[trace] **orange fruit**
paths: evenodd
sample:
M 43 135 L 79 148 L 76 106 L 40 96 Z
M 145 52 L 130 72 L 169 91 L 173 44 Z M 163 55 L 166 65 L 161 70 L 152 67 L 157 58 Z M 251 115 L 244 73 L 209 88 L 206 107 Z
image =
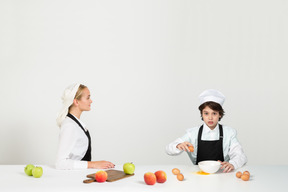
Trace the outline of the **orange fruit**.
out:
M 180 170 L 178 168 L 174 168 L 173 170 L 172 168 L 172 172 L 174 175 L 178 175 L 180 172 Z
M 179 181 L 183 181 L 184 179 L 184 178 L 183 174 L 179 173 L 177 176 L 177 178 Z
M 237 179 L 238 178 L 241 178 L 242 174 L 239 170 L 236 174 Z

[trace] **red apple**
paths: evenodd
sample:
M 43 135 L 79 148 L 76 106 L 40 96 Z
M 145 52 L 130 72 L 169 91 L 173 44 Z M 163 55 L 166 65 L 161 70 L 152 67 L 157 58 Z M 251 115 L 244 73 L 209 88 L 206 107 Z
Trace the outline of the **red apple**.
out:
M 107 172 L 101 170 L 101 171 L 96 172 L 95 176 L 95 180 L 98 182 L 105 182 L 106 181 L 108 176 L 107 173 Z
M 151 172 L 148 172 L 144 174 L 144 179 L 146 184 L 149 185 L 154 185 L 156 182 L 156 178 L 155 174 Z
M 167 176 L 165 172 L 161 170 L 160 170 L 156 172 L 155 173 L 156 179 L 158 183 L 162 183 L 166 182 L 167 178 Z

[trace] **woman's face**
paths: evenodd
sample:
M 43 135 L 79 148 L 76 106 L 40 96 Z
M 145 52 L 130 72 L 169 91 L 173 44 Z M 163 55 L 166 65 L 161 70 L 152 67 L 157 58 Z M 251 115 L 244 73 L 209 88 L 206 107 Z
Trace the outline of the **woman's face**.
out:
M 78 106 L 81 111 L 90 111 L 91 109 L 91 105 L 92 101 L 90 97 L 90 92 L 88 88 L 84 88 L 86 89 L 83 89 L 81 98 L 82 99 L 78 100 Z
M 214 129 L 218 123 L 220 117 L 221 117 L 218 111 L 215 111 L 210 108 L 207 106 L 203 109 L 202 114 L 202 116 L 203 120 L 207 126 L 211 129 Z

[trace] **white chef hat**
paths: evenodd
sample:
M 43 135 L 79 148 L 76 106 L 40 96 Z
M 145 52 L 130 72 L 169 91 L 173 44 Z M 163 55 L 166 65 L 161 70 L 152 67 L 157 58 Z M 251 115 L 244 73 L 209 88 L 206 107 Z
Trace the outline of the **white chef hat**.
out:
M 221 106 L 223 105 L 225 100 L 225 96 L 219 91 L 214 89 L 209 89 L 207 90 L 206 90 L 199 95 L 200 103 L 200 105 L 206 102 L 211 101 L 215 102 L 221 105 Z
M 56 120 L 57 121 L 57 125 L 60 127 L 63 120 L 64 120 L 68 113 L 69 108 L 73 103 L 74 98 L 78 89 L 80 85 L 79 83 L 74 83 L 66 88 L 63 93 L 62 98 L 63 105 L 61 110 L 60 111 Z

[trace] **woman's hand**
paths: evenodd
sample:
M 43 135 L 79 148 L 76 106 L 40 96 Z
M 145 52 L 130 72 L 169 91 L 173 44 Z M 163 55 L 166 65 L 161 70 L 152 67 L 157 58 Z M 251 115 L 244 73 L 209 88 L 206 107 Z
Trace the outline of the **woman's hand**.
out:
M 114 164 L 108 161 L 88 161 L 88 168 L 101 169 L 105 169 L 114 168 L 115 166 Z
M 225 169 L 223 170 L 224 174 L 226 171 L 227 173 L 233 170 L 234 170 L 234 166 L 228 162 L 226 162 L 218 161 L 221 163 L 222 167 L 219 169 Z
M 184 142 L 179 144 L 175 147 L 178 148 L 180 150 L 181 150 L 185 151 L 190 152 L 190 151 L 188 147 L 190 146 L 194 147 L 191 143 L 187 142 Z

